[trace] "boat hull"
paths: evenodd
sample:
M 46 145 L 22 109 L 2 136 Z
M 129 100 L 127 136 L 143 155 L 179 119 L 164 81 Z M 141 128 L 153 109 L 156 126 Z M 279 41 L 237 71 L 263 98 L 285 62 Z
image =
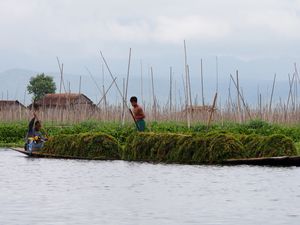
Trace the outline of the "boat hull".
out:
M 238 159 L 230 159 L 223 162 L 222 164 L 227 165 L 248 165 L 267 166 L 300 166 L 300 156 L 284 156 L 280 157 L 268 157 L 258 158 Z
M 235 159 L 231 159 L 225 160 L 219 164 L 224 165 L 246 165 L 267 166 L 300 166 L 300 156 L 283 156 L 281 157 L 269 157 L 257 158 Z M 13 150 L 26 155 L 30 157 L 48 158 L 52 158 L 73 159 L 85 159 L 87 160 L 87 158 L 78 157 L 70 156 L 60 156 L 43 153 L 38 151 L 33 151 L 30 155 L 30 153 L 21 148 L 10 148 Z M 93 158 L 95 159 L 88 159 L 89 160 L 97 160 L 97 158 Z

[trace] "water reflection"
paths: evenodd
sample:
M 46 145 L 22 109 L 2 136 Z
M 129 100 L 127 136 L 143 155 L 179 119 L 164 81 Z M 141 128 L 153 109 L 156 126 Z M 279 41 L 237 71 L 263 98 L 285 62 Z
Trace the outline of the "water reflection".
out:
M 293 168 L 241 166 L 207 166 L 173 165 L 125 162 L 121 161 L 96 161 L 74 160 L 42 159 L 28 158 L 16 152 L 0 149 L 0 224 L 10 225 L 29 224 L 73 224 L 181 224 L 299 224 L 300 191 L 300 168 Z

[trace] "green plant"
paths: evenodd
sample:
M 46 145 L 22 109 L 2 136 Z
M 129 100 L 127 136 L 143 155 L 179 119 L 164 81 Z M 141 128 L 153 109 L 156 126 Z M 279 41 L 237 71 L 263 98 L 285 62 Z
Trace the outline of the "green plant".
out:
M 100 133 L 83 133 L 81 134 L 77 134 L 69 135 L 65 134 L 63 135 L 55 136 L 45 143 L 45 145 L 42 150 L 43 153 L 59 156 L 65 156 L 81 158 L 94 159 L 120 159 L 119 153 L 120 151 L 120 146 L 116 139 L 106 134 Z
M 43 73 L 41 74 L 39 74 L 34 77 L 31 77 L 31 78 L 27 87 L 29 94 L 33 94 L 33 98 L 34 100 L 38 100 L 42 98 L 45 94 L 54 93 L 55 93 L 56 89 L 56 86 L 54 80 L 53 82 L 53 77 L 49 76 L 47 76 Z

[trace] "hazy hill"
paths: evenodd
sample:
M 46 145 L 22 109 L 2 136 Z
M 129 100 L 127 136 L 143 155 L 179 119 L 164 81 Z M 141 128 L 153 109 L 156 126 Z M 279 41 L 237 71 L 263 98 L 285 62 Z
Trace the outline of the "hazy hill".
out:
M 27 104 L 31 103 L 31 98 L 26 91 L 26 87 L 31 77 L 41 72 L 22 69 L 12 69 L 6 71 L 0 72 L 0 98 L 6 99 L 8 94 L 8 99 L 16 99 Z M 80 75 L 76 74 L 64 74 L 65 87 L 67 91 L 71 88 L 71 92 L 78 92 L 80 76 L 82 77 L 81 86 L 81 92 L 85 94 L 95 102 L 99 101 L 101 95 L 95 83 L 88 73 Z M 240 78 L 240 82 L 242 89 L 247 101 L 254 104 L 257 98 L 257 88 L 259 87 L 266 102 L 271 94 L 272 80 L 253 80 Z M 169 94 L 169 84 L 168 75 L 164 76 L 165 77 L 154 75 L 155 92 L 159 102 L 166 102 Z M 216 88 L 215 77 L 205 76 L 204 81 L 206 102 L 210 102 L 212 99 Z M 280 81 L 276 83 L 274 97 L 274 101 L 278 101 L 280 95 L 284 100 L 287 96 L 288 92 L 288 81 Z M 129 89 L 128 96 L 133 95 L 141 96 L 141 92 L 140 77 L 134 76 L 129 79 Z M 229 76 L 227 76 L 219 79 L 219 98 L 223 103 L 228 96 Z M 146 100 L 151 101 L 152 96 L 151 89 L 151 81 L 149 75 L 144 75 L 143 82 L 143 93 Z M 200 78 L 191 76 L 192 89 L 194 98 L 198 95 L 198 101 L 201 102 L 201 87 Z M 176 94 L 178 103 L 180 102 L 179 93 L 182 97 L 181 99 L 183 102 L 183 81 L 181 76 L 179 77 L 175 77 L 177 89 Z M 114 86 L 109 93 L 109 98 L 111 103 L 120 103 L 122 100 Z M 60 73 L 56 72 L 50 72 L 44 71 L 45 74 L 53 76 L 57 86 L 57 93 L 59 90 Z M 102 89 L 102 84 L 103 80 L 102 75 L 97 74 L 93 74 L 95 80 L 99 88 Z M 123 83 L 124 75 L 117 75 L 118 77 L 117 81 L 121 90 L 123 89 Z M 111 77 L 107 74 L 105 76 L 104 83 L 107 88 L 111 82 Z M 231 84 L 232 96 L 235 97 L 235 92 L 233 84 Z M 175 86 L 175 80 L 173 86 Z

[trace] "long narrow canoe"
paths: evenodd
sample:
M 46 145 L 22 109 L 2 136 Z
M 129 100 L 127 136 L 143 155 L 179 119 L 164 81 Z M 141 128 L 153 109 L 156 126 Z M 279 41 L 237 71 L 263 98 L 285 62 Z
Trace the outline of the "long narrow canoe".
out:
M 54 158 L 71 159 L 87 159 L 82 157 L 66 156 L 59 156 L 51 154 L 42 153 L 38 151 L 34 151 L 30 154 L 27 150 L 26 152 L 23 148 L 10 148 L 10 149 L 26 155 L 30 157 L 41 158 Z
M 58 157 L 59 156 L 56 156 L 48 154 L 42 153 L 38 151 L 34 151 L 31 153 L 30 154 L 27 150 L 26 152 L 23 148 L 11 148 L 11 149 L 20 153 L 22 153 L 28 156 L 33 157 L 53 157 L 58 158 Z M 61 158 L 63 157 L 59 157 L 60 158 Z
M 235 159 L 229 159 L 222 162 L 221 165 L 247 165 L 268 166 L 300 166 L 300 156 L 283 156 L 281 157 L 265 157 L 257 158 Z M 24 154 L 30 157 L 56 158 L 69 159 L 86 159 L 88 158 L 69 156 L 59 156 L 50 154 L 42 153 L 37 151 L 33 151 L 31 154 L 23 149 L 21 148 L 10 148 L 13 150 Z
M 284 156 L 280 157 L 266 157 L 256 158 L 236 159 L 231 159 L 227 160 L 222 163 L 224 165 L 249 165 L 268 166 L 300 166 L 300 156 Z

